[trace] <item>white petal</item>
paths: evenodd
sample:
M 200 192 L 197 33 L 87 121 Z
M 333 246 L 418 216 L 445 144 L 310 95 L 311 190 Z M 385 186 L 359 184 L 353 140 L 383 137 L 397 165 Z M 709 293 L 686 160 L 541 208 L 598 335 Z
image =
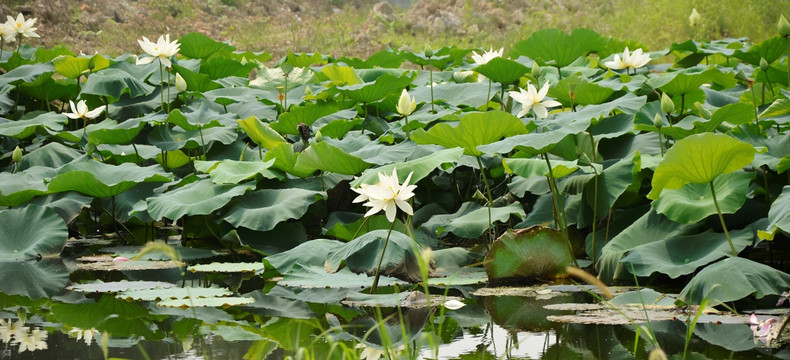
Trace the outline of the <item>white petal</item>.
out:
M 541 104 L 546 107 L 554 107 L 563 105 L 559 102 L 554 100 L 544 100 L 546 101 L 542 101 Z
M 443 305 L 446 309 L 451 310 L 457 310 L 465 306 L 465 303 L 462 302 L 457 300 L 451 299 L 452 300 L 447 300 Z
M 542 117 L 540 118 L 545 118 L 548 116 L 548 112 L 545 106 L 544 106 L 540 103 L 533 105 L 533 110 L 537 116 Z
M 549 82 L 547 81 L 542 87 L 538 93 L 536 98 L 535 101 L 538 102 L 540 101 L 546 96 L 549 89 Z
M 156 58 L 152 57 L 141 57 L 143 58 L 138 58 L 136 62 L 136 65 L 142 65 L 151 63 Z
M 394 201 L 398 208 L 399 208 L 405 213 L 409 215 L 413 215 L 413 210 L 411 206 L 408 202 L 399 199 L 395 199 L 395 201 Z
M 395 201 L 388 201 L 384 209 L 387 218 L 390 223 L 394 222 L 397 210 L 396 206 L 394 202 Z

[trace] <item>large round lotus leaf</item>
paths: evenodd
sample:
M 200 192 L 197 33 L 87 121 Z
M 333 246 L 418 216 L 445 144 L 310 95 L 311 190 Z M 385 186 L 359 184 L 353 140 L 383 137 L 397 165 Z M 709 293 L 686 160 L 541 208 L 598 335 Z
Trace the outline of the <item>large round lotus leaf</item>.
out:
M 63 288 L 68 284 L 69 280 L 68 271 L 60 258 L 50 258 L 39 261 L 0 261 L 0 293 L 8 295 L 20 295 L 35 299 L 46 297 L 51 297 L 62 292 Z
M 0 206 L 13 207 L 24 203 L 33 198 L 47 193 L 47 186 L 43 179 L 50 178 L 56 174 L 57 170 L 52 168 L 35 166 L 24 171 L 15 173 L 5 172 L 0 173 Z
M 239 201 L 233 204 L 224 216 L 224 220 L 237 227 L 242 226 L 253 230 L 262 231 L 272 230 L 278 223 L 292 219 L 299 219 L 306 213 L 310 205 L 321 199 L 325 198 L 325 193 L 295 188 L 287 189 L 262 189 L 246 195 Z
M 158 281 L 127 281 L 112 282 L 98 282 L 72 285 L 66 288 L 67 290 L 85 293 L 113 293 L 134 290 L 153 289 L 158 287 L 161 288 L 167 288 L 176 286 L 175 284 Z
M 683 223 L 695 223 L 713 214 L 717 213 L 709 184 L 687 183 L 681 189 L 673 190 L 665 189 L 653 204 L 657 212 L 676 222 Z M 750 183 L 757 175 L 753 172 L 746 172 L 741 171 L 719 176 L 713 180 L 717 201 L 722 213 L 735 213 L 745 202 Z
M 335 173 L 347 175 L 357 175 L 372 165 L 357 157 L 347 153 L 340 149 L 331 145 L 326 142 L 312 143 L 308 148 L 304 150 L 296 160 L 294 168 L 313 168 Z
M 388 230 L 376 230 L 367 233 L 333 250 L 326 259 L 325 267 L 328 271 L 335 272 L 340 266 L 342 261 L 355 273 L 366 273 L 370 275 L 374 275 L 388 235 Z M 389 241 L 381 265 L 381 274 L 417 281 L 421 280 L 420 271 L 412 249 L 419 249 L 419 245 L 408 236 L 400 232 L 392 231 L 389 237 Z
M 129 93 L 130 98 L 135 98 L 141 96 L 150 94 L 155 90 L 153 86 L 143 83 L 131 74 L 119 69 L 112 68 L 108 68 L 92 74 L 87 79 L 86 83 L 83 87 L 81 93 L 102 96 L 106 96 L 115 99 L 119 99 L 123 93 Z
M 706 298 L 714 305 L 725 303 L 742 299 L 752 294 L 758 299 L 768 295 L 778 295 L 790 288 L 790 275 L 771 267 L 748 259 L 737 257 L 732 257 L 716 263 L 707 267 L 698 273 L 686 286 L 681 292 L 678 299 L 688 304 L 699 304 Z
M 508 231 L 494 242 L 484 261 L 486 272 L 490 280 L 495 283 L 524 282 L 532 282 L 538 279 L 549 279 L 563 272 L 566 266 L 570 265 L 573 260 L 568 244 L 559 231 L 543 227 L 534 226 L 529 228 L 515 231 Z
M 530 69 L 518 62 L 500 57 L 496 57 L 484 64 L 476 67 L 474 70 L 495 82 L 509 85 L 519 80 L 519 78 L 530 70 Z
M 216 41 L 203 34 L 195 32 L 192 32 L 183 36 L 178 40 L 180 44 L 180 54 L 188 58 L 201 59 L 205 59 L 217 52 L 222 51 L 234 51 L 234 47 L 225 43 Z
M 434 215 L 427 221 L 420 226 L 425 229 L 439 236 L 443 236 L 448 233 L 452 233 L 459 237 L 466 238 L 475 238 L 479 237 L 490 228 L 489 219 L 489 208 L 477 204 L 473 202 L 465 202 L 456 213 L 448 214 Z M 501 207 L 491 207 L 491 223 L 498 222 L 505 223 L 514 215 L 521 219 L 525 218 L 526 215 L 521 204 L 517 202 Z
M 0 233 L 2 237 L 0 241 L 0 261 L 7 261 L 29 259 L 37 257 L 59 256 L 66 242 L 68 235 L 67 226 L 58 214 L 51 209 L 32 205 L 21 208 L 17 208 L 0 211 Z
M 483 154 L 477 147 L 495 142 L 503 138 L 526 133 L 526 127 L 519 119 L 511 114 L 499 110 L 487 112 L 477 113 L 471 113 L 461 118 L 459 125 L 454 127 L 445 123 L 438 124 L 432 127 L 427 131 L 419 129 L 411 134 L 411 139 L 419 144 L 436 144 L 449 148 L 460 147 L 464 149 L 464 155 L 479 156 Z
M 599 34 L 592 30 L 581 28 L 573 30 L 569 36 L 561 30 L 557 29 L 546 29 L 535 32 L 527 39 L 517 43 L 513 48 L 511 56 L 516 57 L 523 55 L 550 65 L 558 67 L 563 67 L 567 66 L 580 57 L 584 56 L 593 51 L 602 50 L 605 46 L 605 42 Z
M 144 318 L 150 313 L 147 309 L 139 304 L 117 299 L 111 294 L 104 294 L 98 301 L 73 304 L 52 301 L 50 311 L 52 316 L 59 322 L 74 327 L 88 329 L 96 327 L 108 318 L 119 318 L 127 321 L 136 318 Z
M 120 194 L 142 182 L 166 182 L 171 180 L 172 175 L 165 173 L 159 165 L 143 167 L 130 163 L 125 163 L 116 166 L 102 163 L 89 158 L 83 158 L 64 166 L 56 177 L 51 180 L 48 187 L 49 193 L 55 193 L 69 191 L 76 191 L 86 195 L 102 198 L 105 198 Z
M 148 301 L 156 301 L 174 299 L 192 299 L 216 297 L 225 297 L 234 294 L 230 290 L 223 288 L 209 287 L 211 288 L 195 287 L 159 287 L 151 289 L 144 289 L 126 290 L 116 295 L 117 299 L 127 300 Z
M 247 118 L 237 120 L 240 126 L 249 137 L 252 140 L 257 144 L 267 149 L 271 149 L 278 144 L 286 143 L 286 141 L 278 132 L 271 128 L 268 124 L 261 121 L 254 116 L 251 116 Z
M 209 298 L 195 298 L 179 299 L 163 301 L 157 303 L 158 306 L 167 307 L 175 307 L 185 309 L 199 307 L 219 307 L 226 308 L 232 306 L 238 306 L 250 304 L 255 302 L 255 298 L 245 297 L 213 297 Z
M 111 119 L 106 119 L 101 123 L 96 125 L 102 125 L 96 128 L 90 129 L 88 136 L 89 141 L 102 144 L 128 144 L 132 142 L 142 130 L 145 125 L 145 123 L 136 119 L 132 119 L 119 123 Z
M 254 186 L 249 183 L 238 185 L 217 185 L 206 179 L 194 182 L 178 189 L 146 199 L 148 206 L 148 213 L 153 219 L 160 220 L 164 217 L 175 221 L 185 215 L 206 215 L 226 205 L 231 199 L 244 193 Z
M 547 298 L 538 298 L 522 296 L 486 296 L 483 300 L 486 309 L 495 323 L 507 329 L 512 330 L 536 332 L 541 332 L 549 330 L 560 325 L 547 320 L 547 316 L 554 315 L 562 315 L 569 314 L 572 312 L 545 309 L 544 306 L 554 304 L 571 303 L 575 302 L 573 294 L 556 292 L 551 296 L 547 296 Z
M 668 150 L 656 169 L 652 182 L 652 191 L 648 194 L 648 198 L 656 200 L 663 189 L 679 189 L 688 183 L 707 184 L 720 175 L 733 172 L 751 163 L 754 158 L 755 150 L 753 146 L 726 135 L 710 133 L 704 133 L 687 137 L 679 141 Z
M 298 135 L 298 125 L 303 124 L 310 126 L 318 119 L 337 112 L 341 109 L 336 105 L 331 103 L 329 104 L 308 104 L 301 106 L 292 107 L 286 112 L 280 115 L 277 121 L 271 124 L 271 128 L 281 133 L 285 134 Z
M 45 129 L 52 132 L 56 132 L 61 130 L 68 119 L 65 115 L 55 113 L 51 112 L 47 112 L 31 118 L 26 117 L 20 120 L 8 122 L 0 124 L 0 135 L 13 137 L 17 139 L 24 139 L 32 135 L 40 128 Z
M 359 187 L 361 183 L 372 184 L 378 183 L 378 173 L 391 174 L 394 168 L 398 168 L 399 183 L 402 183 L 411 172 L 412 174 L 410 183 L 414 184 L 429 175 L 437 168 L 446 163 L 457 163 L 463 154 L 463 150 L 459 148 L 452 148 L 434 152 L 429 155 L 417 159 L 395 163 L 365 170 L 359 177 L 350 183 L 350 187 Z
M 340 92 L 346 96 L 361 103 L 371 103 L 383 99 L 387 94 L 399 91 L 409 85 L 413 80 L 411 76 L 407 74 L 397 77 L 391 74 L 386 74 L 379 77 L 374 81 L 360 84 L 336 87 Z

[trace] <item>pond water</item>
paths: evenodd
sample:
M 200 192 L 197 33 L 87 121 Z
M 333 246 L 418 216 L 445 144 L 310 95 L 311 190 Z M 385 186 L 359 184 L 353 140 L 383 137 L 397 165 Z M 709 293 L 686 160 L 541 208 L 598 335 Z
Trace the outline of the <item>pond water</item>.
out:
M 132 270 L 141 262 L 111 263 L 99 266 L 97 257 L 66 257 L 62 259 L 46 259 L 36 262 L 0 264 L 0 359 L 265 359 L 384 358 L 383 345 L 393 349 L 392 358 L 461 359 L 617 359 L 646 358 L 651 347 L 643 331 L 637 339 L 636 327 L 617 314 L 597 324 L 558 322 L 559 317 L 582 313 L 582 307 L 596 306 L 590 287 L 559 285 L 493 291 L 483 285 L 452 285 L 446 294 L 466 305 L 454 310 L 442 306 L 446 288 L 433 287 L 432 306 L 422 306 L 421 288 L 400 286 L 401 295 L 370 296 L 355 289 L 286 287 L 251 273 L 184 271 L 183 267 L 166 268 L 162 261 L 147 261 L 159 269 Z M 790 358 L 790 350 L 767 348 L 755 341 L 744 316 L 704 315 L 696 327 L 687 352 L 695 359 L 729 359 Z M 658 340 L 669 355 L 682 356 L 688 315 L 679 309 L 651 308 L 651 318 L 668 320 L 650 322 Z M 182 305 L 167 304 L 167 300 L 189 297 Z M 201 292 L 206 288 L 233 293 L 216 295 Z M 186 295 L 179 295 L 174 289 L 187 285 Z M 230 307 L 237 298 L 248 299 Z M 121 255 L 128 248 L 116 248 Z M 408 305 L 394 308 L 393 303 Z

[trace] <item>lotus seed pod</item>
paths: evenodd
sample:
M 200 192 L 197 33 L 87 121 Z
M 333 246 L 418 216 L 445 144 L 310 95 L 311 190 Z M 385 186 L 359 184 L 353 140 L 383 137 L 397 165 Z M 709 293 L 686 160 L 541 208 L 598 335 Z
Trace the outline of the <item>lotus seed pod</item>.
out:
M 661 97 L 661 111 L 666 114 L 670 114 L 674 111 L 675 107 L 675 105 L 671 98 L 665 93 L 663 93 Z
M 12 161 L 16 163 L 20 162 L 22 160 L 23 154 L 22 150 L 18 147 L 20 146 L 16 146 L 12 154 Z
M 780 15 L 780 18 L 778 23 L 777 26 L 780 36 L 785 37 L 790 37 L 790 22 L 783 16 L 785 15 Z
M 659 129 L 663 127 L 663 119 L 662 119 L 660 114 L 658 113 L 656 113 L 653 120 L 654 126 Z

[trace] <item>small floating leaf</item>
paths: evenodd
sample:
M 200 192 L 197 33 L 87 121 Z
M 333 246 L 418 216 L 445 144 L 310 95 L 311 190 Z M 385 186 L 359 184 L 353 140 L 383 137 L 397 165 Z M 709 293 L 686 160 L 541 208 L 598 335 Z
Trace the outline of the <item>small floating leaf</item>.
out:
M 563 272 L 565 267 L 571 264 L 573 258 L 566 241 L 559 231 L 538 226 L 534 226 L 529 228 L 515 231 L 508 231 L 495 241 L 485 259 L 485 268 L 490 280 L 494 282 L 517 282 L 531 281 L 550 278 Z

